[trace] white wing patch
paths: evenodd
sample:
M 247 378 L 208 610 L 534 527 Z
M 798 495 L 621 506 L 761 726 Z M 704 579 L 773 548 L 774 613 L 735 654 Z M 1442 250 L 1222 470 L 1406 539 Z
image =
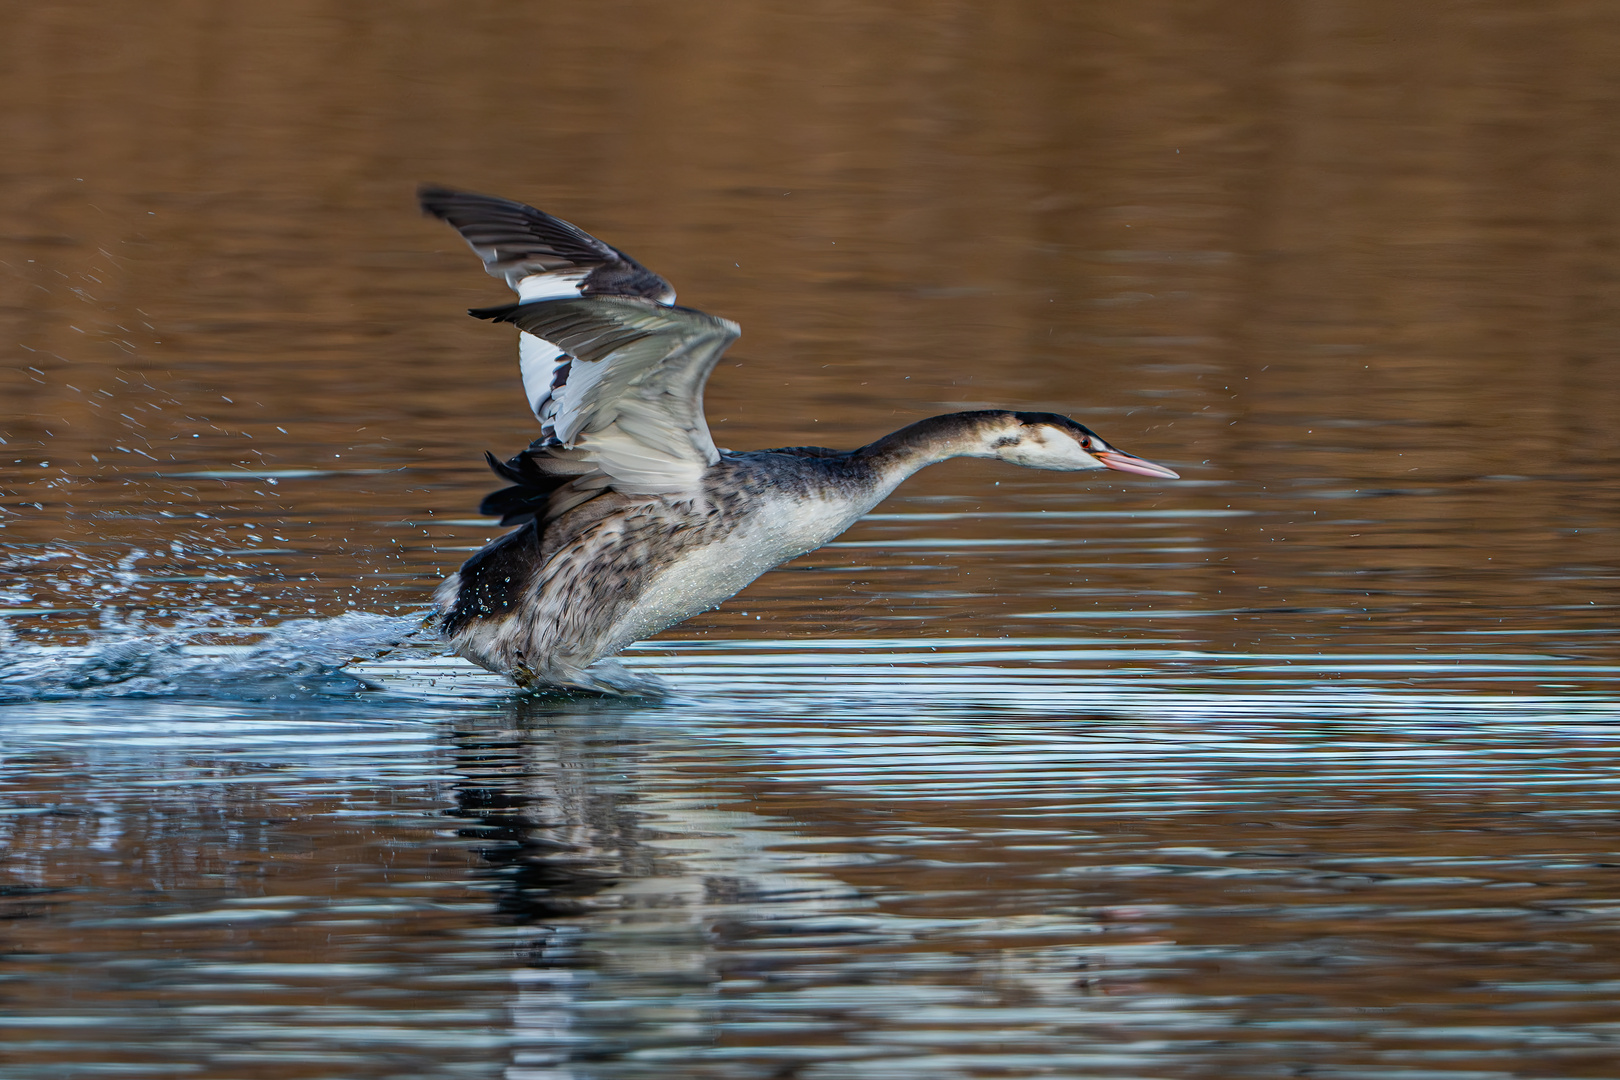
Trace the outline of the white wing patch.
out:
M 571 363 L 571 358 L 551 343 L 528 333 L 520 332 L 520 370 L 526 397 L 534 416 L 540 421 L 544 438 L 554 437 L 554 422 L 557 410 L 556 384 Z M 531 274 L 519 280 L 514 286 L 522 302 L 578 297 L 582 295 L 581 285 L 589 271 L 570 271 Z
M 522 278 L 514 285 L 521 302 L 578 297 L 582 295 L 581 284 L 590 271 L 571 270 L 531 274 Z
M 520 368 L 525 394 L 532 411 L 541 424 L 543 437 L 553 437 L 557 406 L 555 391 L 558 378 L 571 364 L 571 358 L 555 345 L 527 332 L 520 332 Z

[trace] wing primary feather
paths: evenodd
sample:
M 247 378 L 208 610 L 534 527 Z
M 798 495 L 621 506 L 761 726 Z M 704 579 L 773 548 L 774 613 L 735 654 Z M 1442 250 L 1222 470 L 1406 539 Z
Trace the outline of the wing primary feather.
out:
M 628 260 L 622 253 L 570 223 L 527 205 L 495 196 L 457 190 L 425 183 L 419 188 L 418 197 L 424 213 L 448 222 L 475 248 L 521 247 L 529 254 L 565 260 L 571 264 Z
M 549 297 L 591 295 L 630 295 L 668 304 L 676 294 L 669 283 L 622 251 L 607 244 L 574 225 L 528 205 L 490 195 L 459 191 L 433 184 L 422 184 L 417 193 L 423 212 L 453 226 L 484 263 L 487 273 L 504 280 L 526 300 L 539 300 Z

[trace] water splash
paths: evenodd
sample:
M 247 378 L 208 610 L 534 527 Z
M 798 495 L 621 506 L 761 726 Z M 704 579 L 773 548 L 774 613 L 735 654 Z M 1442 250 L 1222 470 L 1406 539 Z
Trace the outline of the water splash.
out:
M 151 629 L 106 615 L 101 632 L 86 646 L 56 646 L 22 643 L 0 620 L 0 703 L 71 698 L 161 697 L 207 697 L 254 701 L 350 695 L 374 689 L 373 684 L 342 669 L 348 664 L 376 659 L 404 646 L 428 644 L 420 615 L 398 616 L 352 611 L 330 618 L 290 620 L 268 628 L 253 628 L 265 636 L 252 645 L 204 645 L 195 640 L 217 627 Z

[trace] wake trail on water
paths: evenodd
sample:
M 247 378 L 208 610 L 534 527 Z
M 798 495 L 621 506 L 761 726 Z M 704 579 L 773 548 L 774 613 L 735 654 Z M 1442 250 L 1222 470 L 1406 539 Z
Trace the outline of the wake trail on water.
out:
M 0 623 L 0 703 L 63 699 L 139 697 L 202 697 L 251 701 L 346 696 L 376 689 L 373 683 L 344 670 L 347 665 L 375 660 L 404 648 L 440 650 L 432 632 L 423 627 L 423 613 L 402 616 L 352 611 L 332 617 L 288 620 L 268 627 L 249 629 L 264 636 L 250 645 L 199 645 L 195 639 L 220 629 L 205 627 L 155 629 L 142 626 L 105 628 L 84 645 L 40 645 L 20 641 Z

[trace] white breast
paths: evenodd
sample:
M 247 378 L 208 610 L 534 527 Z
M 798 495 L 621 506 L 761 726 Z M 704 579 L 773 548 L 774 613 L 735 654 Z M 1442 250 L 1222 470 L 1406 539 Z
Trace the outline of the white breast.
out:
M 766 498 L 744 525 L 720 541 L 693 550 L 649 582 L 631 609 L 617 622 L 611 633 L 611 653 L 725 601 L 770 569 L 818 547 L 844 531 L 871 507 L 833 499 L 809 501 Z

